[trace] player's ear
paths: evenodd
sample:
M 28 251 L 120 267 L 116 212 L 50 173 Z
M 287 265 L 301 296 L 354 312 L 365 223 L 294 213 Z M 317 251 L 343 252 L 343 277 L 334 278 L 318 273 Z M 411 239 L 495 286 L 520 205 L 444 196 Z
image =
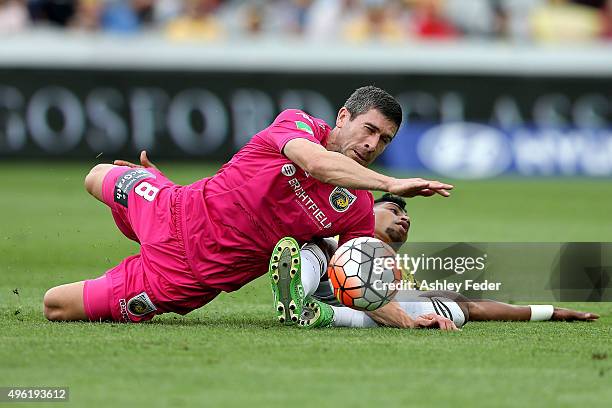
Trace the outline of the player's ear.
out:
M 336 123 L 336 127 L 341 128 L 350 120 L 351 116 L 351 114 L 346 107 L 342 107 L 339 111 L 337 117 Z

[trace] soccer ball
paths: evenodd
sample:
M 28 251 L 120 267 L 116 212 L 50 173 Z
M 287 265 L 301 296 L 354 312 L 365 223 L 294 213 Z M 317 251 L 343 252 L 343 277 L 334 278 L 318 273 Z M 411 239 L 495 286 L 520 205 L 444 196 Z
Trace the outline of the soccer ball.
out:
M 340 246 L 331 259 L 328 268 L 328 275 L 336 298 L 344 305 L 358 310 L 373 311 L 385 305 L 393 299 L 397 292 L 393 286 L 398 284 L 401 279 L 401 271 L 395 266 L 395 253 L 390 246 L 378 239 L 369 237 L 362 237 L 353 239 Z

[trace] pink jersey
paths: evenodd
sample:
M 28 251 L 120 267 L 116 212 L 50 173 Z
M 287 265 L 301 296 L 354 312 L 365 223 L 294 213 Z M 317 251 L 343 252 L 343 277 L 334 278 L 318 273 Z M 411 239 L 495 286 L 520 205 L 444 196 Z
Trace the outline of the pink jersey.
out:
M 331 129 L 324 121 L 310 116 L 299 110 L 286 110 L 280 114 L 270 126 L 257 134 L 214 176 L 183 187 L 181 211 L 182 227 L 188 260 L 196 277 L 206 286 L 226 291 L 235 290 L 266 272 L 271 252 L 276 242 L 284 236 L 293 236 L 300 244 L 316 238 L 340 236 L 340 244 L 356 237 L 374 235 L 373 196 L 367 191 L 351 190 L 323 183 L 310 176 L 282 154 L 285 143 L 296 138 L 303 138 L 325 146 Z

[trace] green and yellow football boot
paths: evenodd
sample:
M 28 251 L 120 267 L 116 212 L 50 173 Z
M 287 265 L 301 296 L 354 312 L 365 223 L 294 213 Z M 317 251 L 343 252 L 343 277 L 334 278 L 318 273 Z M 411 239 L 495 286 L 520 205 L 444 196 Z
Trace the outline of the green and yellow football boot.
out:
M 286 237 L 278 241 L 272 253 L 269 265 L 269 274 L 274 300 L 274 305 L 276 312 L 278 321 L 286 325 L 293 325 L 298 322 L 301 314 L 304 301 L 304 292 L 301 281 L 301 265 L 300 248 L 296 240 L 290 237 Z

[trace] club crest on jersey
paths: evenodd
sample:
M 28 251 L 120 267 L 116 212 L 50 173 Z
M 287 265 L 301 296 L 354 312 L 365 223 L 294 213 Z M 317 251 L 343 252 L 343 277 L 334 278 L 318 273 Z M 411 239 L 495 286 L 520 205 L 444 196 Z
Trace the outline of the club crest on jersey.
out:
M 346 188 L 341 187 L 337 187 L 330 193 L 329 200 L 332 207 L 338 212 L 344 212 L 355 202 L 357 197 L 349 192 Z
M 133 315 L 138 316 L 143 316 L 158 309 L 155 306 L 149 298 L 145 291 L 137 295 L 135 296 L 128 301 L 127 306 L 128 311 Z
M 293 176 L 296 172 L 296 169 L 294 165 L 292 164 L 284 164 L 281 169 L 281 173 L 286 176 L 289 177 Z

